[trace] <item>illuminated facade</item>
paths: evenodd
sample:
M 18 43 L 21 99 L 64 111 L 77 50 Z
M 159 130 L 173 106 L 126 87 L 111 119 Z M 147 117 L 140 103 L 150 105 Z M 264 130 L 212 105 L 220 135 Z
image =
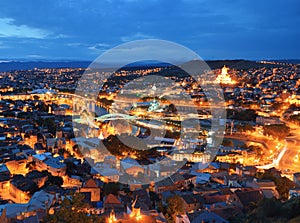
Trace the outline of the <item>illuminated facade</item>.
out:
M 218 75 L 216 79 L 216 82 L 221 84 L 230 85 L 237 83 L 233 80 L 232 79 L 228 73 L 229 68 L 224 65 L 222 69 L 221 70 L 221 74 Z

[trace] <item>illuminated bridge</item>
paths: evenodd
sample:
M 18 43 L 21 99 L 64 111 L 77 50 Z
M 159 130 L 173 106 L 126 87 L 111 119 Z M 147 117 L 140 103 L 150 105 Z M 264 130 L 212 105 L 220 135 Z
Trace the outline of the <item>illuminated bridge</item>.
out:
M 134 116 L 130 116 L 130 115 L 115 113 L 117 114 L 112 114 L 108 113 L 110 114 L 106 114 L 99 117 L 95 118 L 95 120 L 104 122 L 102 121 L 118 120 L 134 120 L 138 117 Z

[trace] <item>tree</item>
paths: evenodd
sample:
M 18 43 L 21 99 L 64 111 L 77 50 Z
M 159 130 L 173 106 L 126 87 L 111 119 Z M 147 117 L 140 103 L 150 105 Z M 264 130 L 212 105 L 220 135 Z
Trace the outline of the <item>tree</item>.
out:
M 274 181 L 277 190 L 281 198 L 285 200 L 288 199 L 288 194 L 290 189 L 295 187 L 295 183 L 290 180 L 286 177 L 277 177 L 272 174 L 268 172 L 265 172 L 261 177 L 262 179 L 266 179 Z
M 173 113 L 177 113 L 177 110 L 174 104 L 170 104 L 168 107 L 168 112 Z
M 235 222 L 258 223 L 266 223 L 264 222 L 270 223 L 277 222 L 275 223 L 297 222 L 299 222 L 300 210 L 300 197 L 295 197 L 283 203 L 273 198 L 271 199 L 263 199 L 259 202 L 255 208 L 250 210 L 246 215 L 245 219 L 243 219 L 240 221 L 235 221 Z
M 104 223 L 105 219 L 96 215 L 91 214 L 87 215 L 86 211 L 84 210 L 89 208 L 89 206 L 84 200 L 84 195 L 78 193 L 73 195 L 70 199 L 66 197 L 62 202 L 59 209 L 53 214 L 49 214 L 48 212 L 44 219 L 44 222 L 51 223 L 61 223 L 59 222 L 77 223 L 87 222 L 94 223 Z
M 183 213 L 183 209 L 182 200 L 180 196 L 176 195 L 172 196 L 167 199 L 167 205 L 164 207 L 160 207 L 160 208 L 164 213 L 165 217 L 167 218 L 168 222 L 172 223 L 176 221 L 175 220 L 176 215 Z
M 288 120 L 296 124 L 296 125 L 300 125 L 300 114 L 296 114 L 298 115 L 293 115 L 289 116 Z
M 59 187 L 63 184 L 63 180 L 62 177 L 58 176 L 52 176 L 50 173 L 47 180 L 45 183 L 45 185 L 55 185 Z
M 232 140 L 224 139 L 222 143 L 223 146 L 228 147 L 233 147 L 234 146 L 234 142 L 233 144 Z
M 274 124 L 270 125 L 267 125 L 263 126 L 263 134 L 269 136 L 271 136 L 275 138 L 282 139 L 286 138 L 289 134 L 290 133 L 290 129 L 287 125 L 283 124 Z
M 262 222 L 260 223 L 267 222 L 274 222 L 275 219 L 280 217 L 282 214 L 282 206 L 281 202 L 273 198 L 274 199 L 264 199 L 262 200 L 258 203 L 256 208 L 249 212 L 245 221 L 244 222 L 250 223 L 257 222 L 255 223 Z
M 232 118 L 236 120 L 245 121 L 256 121 L 256 111 L 251 109 L 247 109 L 245 110 L 239 111 L 235 111 L 233 112 L 233 116 Z
M 42 121 L 42 125 L 45 125 L 47 129 L 48 129 L 50 133 L 55 134 L 56 132 L 56 124 L 54 119 L 50 118 L 47 118 Z
M 255 128 L 251 125 L 250 124 L 240 125 L 240 124 L 237 126 L 237 130 L 240 132 L 245 132 L 250 131 L 251 132 L 255 131 Z

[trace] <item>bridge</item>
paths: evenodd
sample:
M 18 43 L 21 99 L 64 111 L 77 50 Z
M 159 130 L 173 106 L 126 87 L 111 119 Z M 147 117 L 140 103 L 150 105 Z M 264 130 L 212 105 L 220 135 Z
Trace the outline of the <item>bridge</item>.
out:
M 117 114 L 112 114 L 108 113 L 110 114 L 106 114 L 99 117 L 95 118 L 95 120 L 103 122 L 103 121 L 118 120 L 134 120 L 138 117 L 134 116 L 130 116 L 130 115 L 115 113 Z

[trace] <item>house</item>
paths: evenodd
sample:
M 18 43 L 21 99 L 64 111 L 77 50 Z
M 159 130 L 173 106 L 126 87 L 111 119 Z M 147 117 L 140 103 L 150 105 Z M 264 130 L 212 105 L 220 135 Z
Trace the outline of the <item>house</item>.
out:
M 214 173 L 219 172 L 220 166 L 219 164 L 215 162 L 210 162 L 212 163 L 209 163 L 207 167 L 201 170 L 201 172 L 208 173 Z
M 133 197 L 137 199 L 136 203 L 138 204 L 141 210 L 147 211 L 151 209 L 152 203 L 150 199 L 149 193 L 144 189 L 139 189 L 132 192 Z
M 171 191 L 178 189 L 183 189 L 183 188 L 187 189 L 188 188 L 192 185 L 196 186 L 196 181 L 197 177 L 196 175 L 186 174 L 180 175 L 182 174 L 176 173 L 172 175 L 171 176 L 164 179 L 155 183 L 155 189 L 156 193 L 162 193 L 162 192 L 170 190 Z
M 55 200 L 55 195 L 50 194 L 45 192 L 46 191 L 40 190 L 42 191 L 35 192 L 33 196 L 31 198 L 28 203 L 24 203 L 20 204 L 18 203 L 14 204 L 8 203 L 4 205 L 0 205 L 0 221 L 1 223 L 12 222 L 40 222 L 44 219 L 42 219 L 46 214 L 50 207 L 54 204 Z
M 46 138 L 46 146 L 48 150 L 49 151 L 50 151 L 54 152 L 55 144 L 55 138 Z
M 3 192 L 8 191 L 9 187 L 10 176 L 10 172 L 6 165 L 4 164 L 0 164 L 0 195 Z
M 222 207 L 226 206 L 228 202 L 230 199 L 230 195 L 226 195 L 218 193 L 215 194 L 207 195 L 204 196 L 204 207 L 207 209 L 212 209 L 218 207 Z
M 269 117 L 257 116 L 256 119 L 256 124 L 259 125 L 263 125 L 261 126 L 265 125 L 278 124 L 282 124 L 282 123 L 279 118 Z
M 184 174 L 182 175 L 184 179 L 183 182 L 183 186 L 186 188 L 190 187 L 190 185 L 196 186 L 196 184 L 197 176 L 195 175 L 188 174 Z
M 64 163 L 70 167 L 72 167 L 68 169 L 68 173 L 69 173 L 73 175 L 78 175 L 83 176 L 87 175 L 91 173 L 91 167 L 89 163 L 85 159 L 82 163 L 80 159 L 72 158 L 66 158 L 68 159 L 64 159 Z M 97 172 L 93 173 L 96 174 Z
M 245 209 L 247 209 L 251 204 L 252 203 L 256 203 L 260 201 L 264 197 L 262 191 L 258 189 L 247 189 L 243 190 L 239 190 L 235 191 L 236 196 L 237 195 L 240 206 L 241 207 Z
M 102 180 L 106 182 L 118 182 L 120 177 L 120 172 L 115 168 L 111 168 L 109 163 L 103 163 L 97 162 L 91 169 L 91 174 L 97 175 L 101 175 L 102 176 Z
M 240 207 L 236 206 L 224 206 L 226 207 L 216 208 L 212 209 L 211 212 L 213 212 L 218 215 L 227 220 L 230 221 L 234 219 L 238 216 L 241 216 L 243 213 L 242 209 Z
M 121 172 L 124 173 L 126 173 L 132 176 L 137 177 L 139 173 L 144 173 L 145 170 L 144 169 L 135 159 L 129 158 L 124 158 L 126 159 L 122 159 L 120 163 Z
M 33 155 L 33 161 L 35 161 L 36 165 L 36 169 L 40 171 L 46 170 L 52 174 L 54 176 L 65 176 L 66 172 L 66 165 L 64 162 L 64 158 L 60 156 L 54 157 L 52 157 L 52 154 L 48 152 L 46 153 Z
M 38 188 L 36 184 L 31 180 L 21 175 L 15 175 L 10 183 L 9 192 L 11 196 L 13 201 L 17 203 L 26 203 L 30 200 L 31 194 L 34 190 Z
M 198 210 L 203 207 L 204 201 L 205 201 L 203 197 L 204 196 L 198 195 L 200 194 L 196 195 L 190 194 L 185 194 L 180 196 L 182 200 L 183 204 L 183 209 L 185 212 L 189 212 L 193 211 Z
M 250 176 L 254 176 L 256 174 L 257 170 L 258 169 L 254 166 L 249 166 L 237 165 L 236 168 L 236 173 L 241 176 L 248 175 Z
M 80 176 L 74 175 L 67 175 L 63 177 L 64 183 L 64 184 L 76 187 L 78 187 L 78 188 L 82 186 L 82 178 Z
M 170 177 L 168 177 L 164 179 L 155 183 L 155 192 L 159 194 L 160 194 L 166 191 L 172 191 L 177 189 L 176 185 L 174 183 Z
M 193 171 L 192 170 L 191 174 L 196 176 L 196 184 L 205 184 L 209 182 L 211 177 L 211 174 L 209 173 L 205 173 Z
M 34 150 L 35 150 L 37 154 L 41 154 L 46 152 L 46 148 L 44 147 L 42 143 L 35 143 L 34 146 Z
M 56 157 L 51 157 L 45 160 L 44 162 L 47 167 L 47 170 L 54 176 L 64 176 L 66 173 L 66 164 L 62 161 L 64 161 L 64 158 L 60 156 Z
M 269 198 L 274 198 L 272 197 L 279 198 L 279 194 L 276 188 L 274 181 L 265 179 L 258 179 L 254 178 L 253 181 L 252 187 L 255 188 L 261 189 L 261 190 L 263 193 L 264 197 Z
M 242 187 L 241 185 L 242 179 L 239 175 L 235 174 L 231 174 L 233 175 L 229 175 L 224 177 L 225 179 L 225 185 L 227 185 L 229 187 Z
M 123 205 L 119 199 L 114 195 L 112 194 L 110 194 L 105 197 L 104 198 L 104 212 L 108 212 L 109 214 L 113 209 L 116 212 L 124 212 L 125 210 L 124 206 Z
M 229 175 L 227 171 L 221 171 L 223 172 L 212 173 L 211 176 L 211 181 L 215 182 L 222 185 L 226 185 L 226 178 L 229 178 Z
M 83 193 L 90 193 L 90 201 L 93 202 L 99 202 L 100 200 L 100 184 L 99 180 L 90 178 L 91 179 L 89 179 L 83 183 L 82 187 L 80 188 L 80 192 Z
M 48 176 L 47 172 L 40 172 L 36 170 L 34 170 L 32 171 L 27 174 L 26 173 L 26 178 L 30 179 L 31 180 L 36 183 L 39 188 L 40 188 L 44 185 L 48 178 Z
M 26 174 L 28 170 L 27 171 L 26 165 L 28 161 L 27 156 L 25 154 L 21 153 L 22 154 L 14 155 L 14 158 L 5 163 L 11 174 Z
M 61 138 L 47 138 L 46 140 L 46 144 L 48 151 L 51 151 L 53 153 L 58 153 L 59 149 L 65 149 L 66 145 L 66 142 L 65 138 L 59 137 Z

